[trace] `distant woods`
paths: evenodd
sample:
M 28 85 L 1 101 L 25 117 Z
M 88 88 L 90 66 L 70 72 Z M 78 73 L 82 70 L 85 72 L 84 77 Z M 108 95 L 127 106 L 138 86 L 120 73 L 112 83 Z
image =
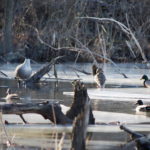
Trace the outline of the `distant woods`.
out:
M 106 1 L 96 0 L 31 0 L 1 0 L 0 11 L 0 55 L 3 56 L 0 60 L 4 58 L 10 61 L 18 61 L 24 57 L 28 57 L 37 61 L 48 61 L 57 56 L 64 55 L 68 56 L 65 61 L 80 61 L 84 62 L 89 61 L 94 61 L 90 53 L 95 53 L 99 54 L 94 56 L 97 61 L 102 62 L 109 59 L 120 62 L 139 61 L 143 61 L 142 55 L 133 39 L 123 32 L 120 29 L 115 23 L 106 21 L 97 22 L 96 20 L 84 19 L 80 19 L 80 17 L 112 18 L 122 23 L 130 29 L 135 36 L 141 47 L 143 55 L 144 55 L 148 61 L 150 58 L 150 8 L 150 1 L 148 0 L 139 1 L 133 0 L 110 0 Z M 88 49 L 89 53 L 84 52 Z M 85 51 L 80 50 L 84 48 Z

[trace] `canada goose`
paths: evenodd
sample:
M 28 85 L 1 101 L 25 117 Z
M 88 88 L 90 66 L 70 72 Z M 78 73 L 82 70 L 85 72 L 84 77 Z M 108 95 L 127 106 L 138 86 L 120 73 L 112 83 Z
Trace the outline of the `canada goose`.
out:
M 95 65 L 93 65 L 92 68 L 94 79 L 97 84 L 97 87 L 104 88 L 105 86 L 105 84 L 106 78 L 102 69 L 103 68 L 99 68 Z
M 24 80 L 28 79 L 31 75 L 32 73 L 32 69 L 30 63 L 30 59 L 25 59 L 23 63 L 17 66 L 15 70 L 15 78 L 18 79 Z
M 147 75 L 143 75 L 141 79 L 142 80 L 143 78 L 144 82 L 143 83 L 144 87 L 149 88 L 150 88 L 150 81 Z
M 150 105 L 144 105 L 142 100 L 138 100 L 136 103 L 136 105 L 139 105 L 136 107 L 136 111 L 139 112 L 139 111 L 150 112 Z

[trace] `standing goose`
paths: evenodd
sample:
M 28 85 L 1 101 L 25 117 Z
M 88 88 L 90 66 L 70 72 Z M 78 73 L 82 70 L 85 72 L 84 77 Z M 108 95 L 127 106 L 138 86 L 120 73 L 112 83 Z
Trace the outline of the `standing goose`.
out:
M 97 84 L 97 87 L 104 88 L 105 86 L 105 84 L 106 78 L 102 69 L 103 68 L 99 68 L 95 65 L 92 66 L 92 67 L 94 79 Z
M 136 105 L 139 105 L 136 107 L 136 111 L 139 112 L 139 111 L 150 112 L 150 105 L 144 105 L 142 100 L 138 100 L 136 103 Z
M 15 70 L 15 77 L 16 79 L 25 80 L 29 78 L 30 77 L 32 73 L 32 69 L 30 63 L 30 59 L 25 59 L 23 63 L 17 66 Z
M 20 102 L 20 96 L 19 98 L 18 94 L 14 93 L 12 94 L 10 89 L 7 89 L 6 93 L 7 95 L 5 98 L 7 104 L 13 104 L 18 102 L 19 100 Z M 23 122 L 26 124 L 27 122 L 24 118 L 22 114 L 19 115 Z
M 149 88 L 150 88 L 150 81 L 147 75 L 143 75 L 141 79 L 142 80 L 143 78 L 144 82 L 143 83 L 144 87 Z

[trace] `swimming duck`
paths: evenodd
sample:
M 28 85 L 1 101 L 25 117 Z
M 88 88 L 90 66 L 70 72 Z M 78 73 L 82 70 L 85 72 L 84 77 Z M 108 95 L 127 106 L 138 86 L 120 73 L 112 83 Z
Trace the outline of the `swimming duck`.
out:
M 15 103 L 20 100 L 20 96 L 19 98 L 18 94 L 14 93 L 14 94 L 11 93 L 11 89 L 8 88 L 6 92 L 7 96 L 5 97 L 6 103 L 11 104 Z
M 150 112 L 150 105 L 144 105 L 142 100 L 138 100 L 136 103 L 136 105 L 138 105 L 136 108 L 137 113 L 139 111 Z
M 141 79 L 141 80 L 144 79 L 144 83 L 143 81 L 144 87 L 149 88 L 150 88 L 150 81 L 147 75 L 143 75 Z
M 30 63 L 30 59 L 25 59 L 23 63 L 17 66 L 15 70 L 15 78 L 18 79 L 24 80 L 28 79 L 31 75 L 32 73 L 32 69 Z
M 99 68 L 95 65 L 92 66 L 92 67 L 94 79 L 97 84 L 97 87 L 104 88 L 105 86 L 105 84 L 106 78 L 102 69 L 103 68 Z
M 21 98 L 17 95 L 19 94 L 13 93 L 12 95 L 11 90 L 12 89 L 7 89 L 6 94 L 7 92 L 7 96 L 5 98 L 7 104 L 13 104 L 19 101 L 20 99 Z M 28 123 L 24 118 L 22 114 L 19 115 L 22 120 L 25 124 Z

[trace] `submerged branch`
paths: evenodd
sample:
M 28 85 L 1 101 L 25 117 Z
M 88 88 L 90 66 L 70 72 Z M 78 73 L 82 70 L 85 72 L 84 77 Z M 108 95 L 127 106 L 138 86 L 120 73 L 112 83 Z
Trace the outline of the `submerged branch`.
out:
M 132 139 L 136 144 L 137 150 L 150 150 L 150 137 L 148 136 L 146 136 L 142 134 L 135 132 L 127 128 L 123 125 L 121 125 L 120 128 L 121 129 L 130 134 L 132 138 Z

